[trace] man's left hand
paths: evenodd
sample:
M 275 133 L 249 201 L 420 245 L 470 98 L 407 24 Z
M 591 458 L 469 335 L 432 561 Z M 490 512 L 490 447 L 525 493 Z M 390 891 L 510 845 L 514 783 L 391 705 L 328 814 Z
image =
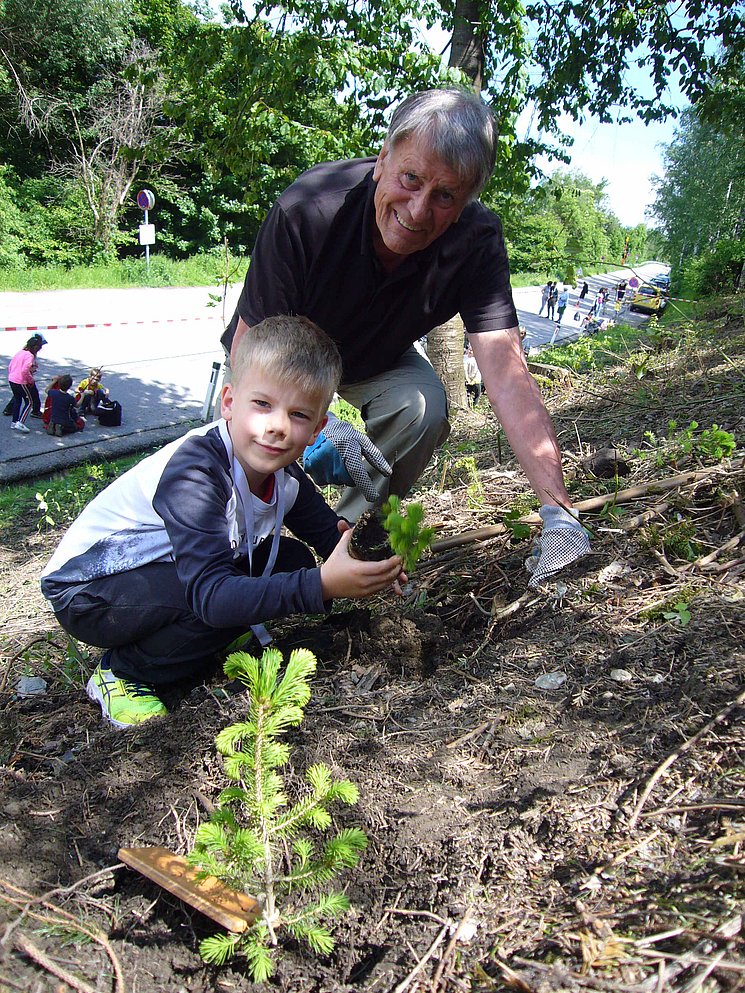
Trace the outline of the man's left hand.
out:
M 543 526 L 540 536 L 536 539 L 533 550 L 525 564 L 526 568 L 531 574 L 528 586 L 534 588 L 568 565 L 587 554 L 591 551 L 588 535 L 580 523 L 578 511 L 569 511 L 555 505 L 543 505 L 540 509 Z

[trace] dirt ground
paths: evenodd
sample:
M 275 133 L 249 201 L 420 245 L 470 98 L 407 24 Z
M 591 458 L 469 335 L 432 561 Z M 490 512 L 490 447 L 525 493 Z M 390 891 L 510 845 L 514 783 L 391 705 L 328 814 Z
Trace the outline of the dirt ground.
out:
M 370 840 L 360 864 L 342 877 L 353 908 L 337 925 L 335 951 L 324 958 L 285 941 L 267 989 L 340 993 L 591 990 L 688 993 L 745 989 L 745 760 L 744 711 L 745 473 L 743 466 L 745 337 L 741 313 L 731 302 L 694 334 L 687 326 L 599 373 L 565 375 L 535 367 L 556 422 L 575 502 L 616 493 L 582 516 L 593 532 L 591 556 L 535 593 L 522 566 L 533 539 L 502 533 L 445 547 L 447 538 L 496 524 L 530 492 L 486 405 L 462 415 L 418 494 L 442 544 L 421 563 L 403 598 L 339 604 L 327 618 L 297 618 L 271 627 L 279 647 L 309 646 L 320 660 L 305 720 L 289 737 L 296 772 L 319 759 L 358 785 L 362 799 L 337 822 L 362 827 Z M 220 969 L 203 964 L 198 942 L 217 928 L 210 921 L 119 862 L 119 846 L 160 845 L 184 855 L 226 779 L 213 743 L 217 731 L 245 714 L 245 698 L 220 692 L 227 679 L 220 673 L 176 702 L 169 717 L 128 733 L 109 730 L 82 690 L 92 660 L 69 661 L 65 638 L 38 593 L 38 575 L 60 533 L 40 533 L 31 514 L 2 536 L 0 555 L 4 655 L 0 698 L 3 801 L 0 817 L 0 988 L 9 991 L 232 991 L 252 987 L 239 959 Z M 588 455 L 611 446 L 623 477 L 598 478 L 585 466 Z M 737 449 L 720 462 L 700 434 L 715 425 L 736 435 Z M 28 674 L 48 681 L 44 695 L 18 696 L 18 680 Z

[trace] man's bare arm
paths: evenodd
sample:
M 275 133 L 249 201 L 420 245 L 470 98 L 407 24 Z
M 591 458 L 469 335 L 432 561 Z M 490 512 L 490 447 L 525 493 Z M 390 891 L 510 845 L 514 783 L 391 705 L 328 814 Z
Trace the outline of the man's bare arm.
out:
M 564 484 L 560 451 L 553 423 L 544 405 L 538 386 L 528 370 L 518 327 L 510 329 L 472 334 L 470 340 L 491 405 L 506 434 L 508 440 L 541 503 L 572 505 Z

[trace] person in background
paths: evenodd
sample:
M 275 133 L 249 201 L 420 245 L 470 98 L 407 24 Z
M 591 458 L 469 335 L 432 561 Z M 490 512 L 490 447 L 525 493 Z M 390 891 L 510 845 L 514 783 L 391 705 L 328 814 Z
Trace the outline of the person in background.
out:
M 50 403 L 49 420 L 46 426 L 47 433 L 57 436 L 75 433 L 84 429 L 86 423 L 84 418 L 80 414 L 75 402 L 75 398 L 69 391 L 72 385 L 72 377 L 66 373 L 54 378 L 48 387 L 47 394 Z
M 568 287 L 564 286 L 564 287 L 558 297 L 557 304 L 557 323 L 561 323 L 565 311 L 568 305 L 569 295 Z
M 550 284 L 551 289 L 550 289 L 547 307 L 547 318 L 550 320 L 555 320 L 555 309 L 557 304 L 559 293 L 557 284 L 555 281 Z
M 103 370 L 99 367 L 92 367 L 89 371 L 88 376 L 80 381 L 76 390 L 75 401 L 82 415 L 91 413 L 96 414 L 99 402 L 108 396 L 109 390 L 103 387 L 101 380 Z
M 584 300 L 587 295 L 589 291 L 589 287 L 587 281 L 584 281 L 582 287 L 581 291 L 579 295 L 579 301 Z
M 468 344 L 464 353 L 464 369 L 465 383 L 470 407 L 476 407 L 480 399 L 483 388 L 482 378 L 471 345 Z
M 548 302 L 549 296 L 551 289 L 552 284 L 549 280 L 542 288 L 541 291 L 541 302 L 537 317 L 538 316 L 541 316 L 543 311 L 546 306 Z
M 34 376 L 38 368 L 37 355 L 46 342 L 42 335 L 37 334 L 29 338 L 24 348 L 14 355 L 9 364 L 8 371 L 8 380 L 12 394 L 11 417 L 11 428 L 23 433 L 30 432 L 26 422 L 30 414 L 37 406 L 39 411 L 37 416 L 41 416 L 39 396 Z
M 388 132 L 377 158 L 320 163 L 301 175 L 281 194 L 261 226 L 236 311 L 221 340 L 229 352 L 263 319 L 281 313 L 305 314 L 325 330 L 338 345 L 344 366 L 339 395 L 363 413 L 366 435 L 344 421 L 331 417 L 304 460 L 305 469 L 321 486 L 330 481 L 345 486 L 336 511 L 351 522 L 391 494 L 405 498 L 450 430 L 445 389 L 431 366 L 413 347 L 416 341 L 460 313 L 492 407 L 541 505 L 543 554 L 529 582 L 534 585 L 589 551 L 589 541 L 565 487 L 556 433 L 525 360 L 510 284 L 509 267 L 500 219 L 477 200 L 496 164 L 497 127 L 489 107 L 471 90 L 450 88 L 422 91 L 406 98 L 394 111 Z

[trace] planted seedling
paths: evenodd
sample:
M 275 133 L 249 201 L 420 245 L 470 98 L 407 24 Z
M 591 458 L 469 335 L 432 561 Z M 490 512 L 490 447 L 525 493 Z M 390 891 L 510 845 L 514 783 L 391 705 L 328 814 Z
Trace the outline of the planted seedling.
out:
M 314 764 L 305 771 L 305 787 L 291 804 L 280 769 L 289 763 L 290 748 L 279 740 L 288 728 L 299 724 L 310 696 L 309 677 L 316 669 L 316 659 L 308 649 L 293 650 L 280 680 L 279 672 L 283 659 L 278 649 L 268 648 L 259 659 L 241 651 L 228 657 L 224 667 L 226 675 L 246 685 L 250 704 L 247 718 L 222 730 L 216 738 L 217 749 L 224 757 L 224 772 L 234 783 L 219 794 L 213 815 L 197 830 L 194 848 L 186 860 L 199 869 L 198 878 L 216 877 L 234 890 L 251 894 L 258 902 L 262 913 L 244 932 L 219 934 L 204 939 L 199 946 L 203 960 L 219 966 L 236 953 L 245 954 L 250 975 L 257 983 L 272 975 L 279 932 L 285 931 L 320 954 L 328 954 L 335 945 L 328 921 L 348 910 L 350 900 L 341 892 L 327 891 L 327 884 L 338 871 L 356 864 L 368 841 L 360 828 L 345 828 L 330 838 L 323 838 L 333 824 L 328 807 L 336 801 L 354 805 L 360 793 L 349 780 L 335 780 L 326 764 Z
M 399 497 L 391 495 L 380 509 L 369 511 L 362 515 L 353 531 L 349 546 L 352 556 L 365 561 L 379 561 L 397 555 L 402 558 L 404 572 L 410 572 L 423 553 L 430 545 L 434 536 L 434 529 L 422 526 L 425 511 L 420 503 L 413 503 L 403 510 Z

